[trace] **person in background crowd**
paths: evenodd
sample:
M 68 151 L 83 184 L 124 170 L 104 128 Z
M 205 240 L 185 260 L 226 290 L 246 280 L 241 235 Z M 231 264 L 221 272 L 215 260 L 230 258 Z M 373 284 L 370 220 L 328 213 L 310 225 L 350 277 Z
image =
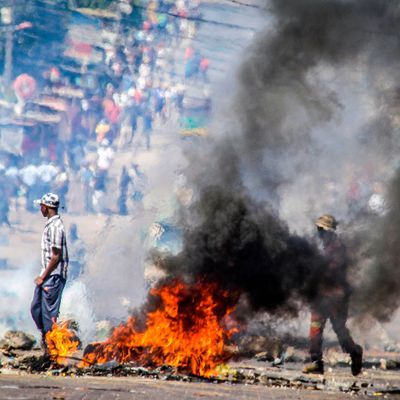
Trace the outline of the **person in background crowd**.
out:
M 201 76 L 204 82 L 208 82 L 209 80 L 208 76 L 209 62 L 210 64 L 209 59 L 203 56 L 200 61 L 199 69 L 200 71 Z
M 4 166 L 2 164 L 0 167 L 0 226 L 5 225 L 10 226 L 10 223 L 8 218 L 9 208 L 6 189 L 7 188 L 6 183 L 6 179 Z
M 58 170 L 53 164 L 54 163 L 41 163 L 37 168 L 38 177 L 36 185 L 37 185 L 37 190 L 41 192 L 41 193 L 45 193 L 50 192 L 52 183 L 57 175 L 59 171 Z
M 143 122 L 143 133 L 145 141 L 145 146 L 147 150 L 150 150 L 150 144 L 151 134 L 153 127 L 153 115 L 152 111 L 150 107 L 150 99 L 146 100 L 148 101 L 143 102 L 142 112 Z
M 26 196 L 26 210 L 30 212 L 34 212 L 33 204 L 36 194 L 35 186 L 38 179 L 38 173 L 36 165 L 33 162 L 20 170 L 20 175 L 22 183 L 23 183 Z
M 94 165 L 90 165 L 90 162 L 85 161 L 80 170 L 80 180 L 82 184 L 83 189 L 84 201 L 84 210 L 89 213 L 94 213 L 93 205 L 92 200 L 93 202 L 93 195 L 95 180 L 95 169 Z
M 16 164 L 11 163 L 8 167 L 5 172 L 5 187 L 8 192 L 7 194 L 8 198 L 8 203 L 11 203 L 11 199 L 14 199 L 15 209 L 17 212 L 19 208 L 18 199 L 20 188 L 19 170 Z
M 133 181 L 132 180 L 128 173 L 127 168 L 124 166 L 122 170 L 119 183 L 119 187 L 120 193 L 118 199 L 118 204 L 119 214 L 122 215 L 126 215 L 128 214 L 127 203 L 126 205 L 127 200 L 127 196 L 129 184 Z
M 70 227 L 68 235 L 69 241 L 69 256 L 68 279 L 73 280 L 80 276 L 84 271 L 85 247 L 83 241 L 79 238 L 77 229 L 77 225 L 73 223 Z
M 140 206 L 144 196 L 144 190 L 146 182 L 146 178 L 144 174 L 140 169 L 139 165 L 135 163 L 132 163 L 132 167 L 129 172 L 130 178 L 131 176 L 133 186 L 132 193 L 131 197 L 134 203 L 135 209 L 139 204 Z
M 67 195 L 69 188 L 69 179 L 68 174 L 64 167 L 62 167 L 56 177 L 55 177 L 53 185 L 54 189 L 59 195 L 60 200 L 63 204 L 64 210 L 67 210 Z

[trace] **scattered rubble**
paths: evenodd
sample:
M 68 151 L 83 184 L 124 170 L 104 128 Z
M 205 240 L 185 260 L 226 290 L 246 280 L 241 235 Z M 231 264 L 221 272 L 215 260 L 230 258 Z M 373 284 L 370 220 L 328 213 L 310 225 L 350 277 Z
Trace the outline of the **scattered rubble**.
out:
M 83 357 L 83 351 L 79 350 L 75 355 L 67 360 L 65 365 L 58 365 L 43 355 L 42 351 L 36 348 L 32 349 L 34 342 L 34 338 L 21 332 L 9 331 L 5 336 L 0 345 L 0 372 L 12 372 L 47 375 L 52 376 L 70 376 L 135 377 L 135 376 L 164 381 L 205 382 L 224 384 L 260 385 L 275 388 L 282 388 L 298 390 L 312 390 L 328 392 L 341 392 L 356 395 L 379 396 L 386 397 L 400 394 L 400 378 L 395 371 L 400 368 L 400 360 L 397 353 L 389 354 L 385 352 L 385 357 L 380 357 L 376 354 L 371 357 L 366 357 L 363 374 L 359 377 L 355 378 L 351 376 L 347 356 L 330 348 L 325 355 L 327 371 L 325 375 L 302 375 L 301 367 L 307 355 L 304 350 L 290 346 L 280 350 L 279 354 L 274 354 L 269 351 L 260 352 L 253 357 L 219 366 L 215 377 L 209 378 L 200 377 L 181 373 L 174 368 L 168 366 L 156 367 L 145 367 L 132 363 L 119 364 L 116 360 L 100 365 L 95 365 L 85 368 L 79 368 L 79 362 Z
M 288 363 L 283 367 L 274 367 L 269 363 L 261 363 L 253 359 L 247 360 L 244 364 L 224 365 L 218 369 L 218 376 L 211 378 L 206 378 L 178 373 L 176 369 L 166 366 L 155 368 L 147 368 L 132 363 L 120 364 L 114 361 L 100 365 L 96 365 L 86 368 L 77 368 L 79 357 L 74 357 L 69 365 L 58 365 L 53 363 L 38 350 L 25 351 L 19 350 L 14 350 L 12 355 L 7 357 L 3 356 L 1 369 L 6 370 L 17 370 L 21 372 L 54 376 L 67 376 L 76 377 L 80 376 L 111 377 L 142 377 L 159 380 L 168 381 L 197 382 L 208 382 L 222 384 L 233 384 L 260 385 L 277 388 L 312 390 L 331 392 L 340 392 L 376 396 L 388 396 L 400 394 L 400 377 L 386 376 L 382 375 L 390 372 L 380 369 L 372 369 L 365 372 L 361 377 L 356 379 L 351 376 L 348 368 L 331 367 L 325 375 L 301 375 L 301 364 Z
M 400 362 L 399 360 L 387 359 L 383 359 L 383 357 L 380 361 L 380 368 L 384 370 L 396 370 L 400 369 Z
M 271 338 L 266 336 L 254 335 L 246 335 L 241 338 L 238 344 L 239 350 L 241 356 L 252 357 L 254 356 L 261 361 L 272 361 L 280 355 L 282 351 L 283 347 L 282 343 L 279 339 Z
M 21 331 L 9 331 L 5 333 L 4 338 L 0 342 L 0 350 L 4 350 L 8 351 L 15 350 L 31 350 L 35 343 L 35 338 L 31 335 L 29 335 Z

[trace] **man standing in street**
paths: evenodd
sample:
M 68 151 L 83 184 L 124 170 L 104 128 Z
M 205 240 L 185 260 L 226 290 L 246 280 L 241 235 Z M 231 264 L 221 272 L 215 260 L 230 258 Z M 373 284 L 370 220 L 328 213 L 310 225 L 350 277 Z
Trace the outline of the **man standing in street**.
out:
M 321 253 L 326 261 L 326 268 L 318 296 L 314 300 L 311 307 L 310 346 L 311 363 L 306 365 L 303 370 L 304 373 L 314 373 L 323 374 L 324 370 L 322 355 L 322 348 L 323 332 L 327 319 L 330 319 L 332 327 L 336 334 L 343 351 L 349 353 L 351 358 L 351 371 L 354 376 L 358 375 L 361 371 L 362 367 L 362 356 L 363 352 L 362 347 L 354 342 L 346 326 L 350 288 L 347 279 L 347 264 L 346 249 L 336 233 L 337 221 L 332 215 L 323 215 L 316 222 L 318 237 Z
M 47 220 L 42 236 L 41 247 L 41 271 L 39 276 L 34 281 L 36 285 L 31 306 L 31 311 L 32 317 L 37 327 L 40 331 L 42 335 L 42 343 L 46 352 L 46 347 L 45 334 L 52 329 L 52 327 L 58 316 L 61 303 L 62 292 L 64 288 L 66 280 L 68 264 L 68 254 L 65 231 L 63 223 L 58 213 L 59 203 L 59 197 L 55 194 L 51 193 L 47 193 L 41 199 L 34 202 L 39 205 L 42 214 Z

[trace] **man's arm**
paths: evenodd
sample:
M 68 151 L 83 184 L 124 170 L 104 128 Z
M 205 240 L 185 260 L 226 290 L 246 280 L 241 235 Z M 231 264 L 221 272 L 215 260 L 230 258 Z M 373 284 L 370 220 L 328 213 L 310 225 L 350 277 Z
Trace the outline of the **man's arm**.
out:
M 37 286 L 41 286 L 43 283 L 47 278 L 54 270 L 57 266 L 60 260 L 61 254 L 61 249 L 60 249 L 56 247 L 52 247 L 52 256 L 44 272 L 38 277 L 34 281 Z

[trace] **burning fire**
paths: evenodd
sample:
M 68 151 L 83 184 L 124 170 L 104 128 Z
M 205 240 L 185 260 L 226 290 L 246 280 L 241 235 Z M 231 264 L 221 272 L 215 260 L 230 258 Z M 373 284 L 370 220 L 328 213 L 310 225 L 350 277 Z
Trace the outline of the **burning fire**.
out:
M 219 291 L 215 284 L 199 283 L 191 286 L 176 280 L 170 284 L 153 289 L 150 294 L 161 301 L 155 311 L 149 312 L 147 316 L 145 329 L 139 329 L 136 320 L 132 317 L 115 329 L 111 337 L 102 343 L 96 343 L 92 345 L 93 349 L 84 356 L 83 366 L 115 360 L 122 363 L 132 361 L 145 365 L 157 366 L 168 365 L 196 375 L 208 377 L 215 374 L 215 368 L 230 357 L 225 348 L 225 343 L 237 330 L 236 325 L 228 329 L 227 324 L 234 307 L 228 306 L 232 301 L 233 296 L 226 292 Z
M 50 359 L 59 364 L 64 364 L 65 359 L 73 355 L 78 349 L 80 343 L 74 332 L 69 329 L 69 321 L 65 321 L 60 323 L 61 324 L 54 323 L 51 331 L 46 333 L 46 341 L 49 353 Z

